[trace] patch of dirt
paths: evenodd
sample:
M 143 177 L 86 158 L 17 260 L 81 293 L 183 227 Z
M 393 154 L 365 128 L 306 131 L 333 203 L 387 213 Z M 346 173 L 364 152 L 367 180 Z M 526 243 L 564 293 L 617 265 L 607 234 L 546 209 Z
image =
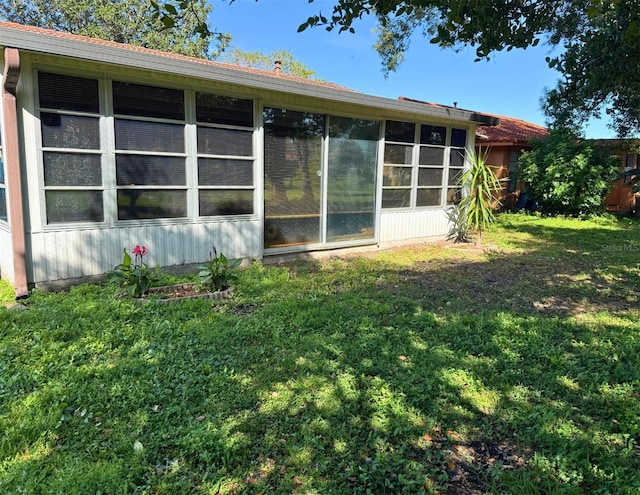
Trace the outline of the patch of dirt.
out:
M 445 493 L 451 495 L 478 495 L 486 492 L 480 490 L 491 470 L 506 470 L 521 469 L 525 467 L 527 462 L 533 455 L 532 450 L 522 450 L 506 442 L 475 441 L 465 444 L 454 444 L 445 463 L 445 470 L 450 479 Z

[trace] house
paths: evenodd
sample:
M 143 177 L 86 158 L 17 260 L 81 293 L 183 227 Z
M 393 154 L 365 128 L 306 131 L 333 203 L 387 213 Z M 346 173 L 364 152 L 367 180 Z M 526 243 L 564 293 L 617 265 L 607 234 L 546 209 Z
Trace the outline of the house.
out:
M 608 211 L 616 213 L 638 213 L 638 207 L 640 194 L 634 194 L 628 177 L 622 177 L 613 182 L 610 192 L 605 197 L 605 204 Z M 604 146 L 610 149 L 612 153 L 618 156 L 621 161 L 621 166 L 620 171 L 622 172 L 640 168 L 640 155 L 637 150 L 638 146 L 632 140 L 618 139 L 598 139 L 592 141 L 595 146 Z
M 517 201 L 523 185 L 517 181 L 517 162 L 523 151 L 532 150 L 532 141 L 546 137 L 548 133 L 548 128 L 519 119 L 511 117 L 492 115 L 497 123 L 492 122 L 488 125 L 479 125 L 476 129 L 475 140 L 474 144 L 476 151 L 483 150 L 488 150 L 487 162 L 494 170 L 498 178 L 504 185 L 504 189 L 498 198 L 506 208 L 510 209 L 514 207 Z M 429 102 L 404 97 L 400 97 L 400 101 L 409 101 L 436 108 L 457 108 L 457 106 L 451 107 Z
M 523 184 L 518 182 L 517 171 L 518 160 L 523 151 L 528 151 L 532 149 L 532 142 L 546 137 L 548 133 L 548 128 L 515 118 L 502 116 L 495 116 L 499 121 L 498 126 L 479 126 L 476 130 L 476 138 L 475 143 L 476 149 L 489 150 L 487 161 L 494 169 L 497 177 L 504 185 L 503 191 L 499 198 L 506 209 L 513 209 L 517 203 Z
M 273 255 L 406 242 L 443 236 L 449 228 L 444 208 L 458 194 L 455 178 L 465 164 L 464 149 L 473 145 L 477 126 L 497 124 L 495 117 L 455 108 L 438 107 L 362 94 L 336 85 L 241 67 L 11 23 L 0 23 L 0 64 L 2 72 L 0 199 L 0 276 L 14 284 L 19 295 L 26 295 L 28 288 L 78 280 L 108 272 L 121 261 L 123 249 L 146 244 L 150 265 L 173 266 L 205 261 L 213 245 L 228 256 L 260 259 Z

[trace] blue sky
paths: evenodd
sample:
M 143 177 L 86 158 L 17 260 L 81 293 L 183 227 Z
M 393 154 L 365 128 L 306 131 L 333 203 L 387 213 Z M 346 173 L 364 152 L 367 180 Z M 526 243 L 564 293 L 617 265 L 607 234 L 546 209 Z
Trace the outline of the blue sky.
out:
M 375 21 L 372 17 L 355 23 L 356 34 L 328 32 L 323 28 L 313 28 L 297 34 L 297 27 L 310 16 L 321 12 L 326 15 L 331 15 L 333 0 L 315 0 L 312 4 L 305 0 L 237 0 L 230 4 L 228 0 L 210 0 L 214 8 L 209 20 L 211 28 L 232 34 L 232 47 L 244 50 L 270 52 L 280 49 L 288 50 L 297 59 L 316 72 L 316 77 L 368 94 L 392 98 L 403 96 L 448 105 L 458 102 L 460 108 L 518 118 L 541 125 L 546 122 L 539 103 L 545 89 L 554 87 L 559 74 L 546 66 L 545 57 L 552 52 L 548 45 L 496 54 L 488 61 L 474 62 L 475 54 L 474 49 L 465 49 L 461 52 L 440 49 L 421 36 L 415 36 L 404 62 L 398 71 L 384 78 L 379 57 L 373 46 L 376 40 Z M 612 131 L 606 127 L 606 121 L 596 119 L 585 129 L 588 138 L 614 137 Z

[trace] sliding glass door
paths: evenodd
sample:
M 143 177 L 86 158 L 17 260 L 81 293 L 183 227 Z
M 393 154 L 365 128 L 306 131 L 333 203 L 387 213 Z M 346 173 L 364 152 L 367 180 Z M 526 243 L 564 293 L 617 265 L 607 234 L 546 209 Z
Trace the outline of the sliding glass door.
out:
M 264 244 L 265 248 L 290 246 L 321 242 L 321 180 L 325 119 L 324 115 L 280 109 L 264 108 L 264 158 L 265 162 L 264 193 L 264 209 L 265 221 Z
M 374 238 L 376 191 L 377 152 L 380 122 L 271 108 L 264 109 L 264 211 L 265 217 L 264 248 L 270 248 L 354 241 Z

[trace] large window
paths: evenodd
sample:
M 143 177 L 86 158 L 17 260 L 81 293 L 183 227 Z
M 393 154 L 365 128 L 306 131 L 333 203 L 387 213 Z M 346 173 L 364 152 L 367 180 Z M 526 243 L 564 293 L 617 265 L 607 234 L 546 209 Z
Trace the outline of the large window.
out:
M 96 79 L 38 72 L 38 84 L 46 223 L 51 224 L 74 222 L 104 222 L 250 214 L 254 214 L 254 104 L 251 100 L 120 81 L 105 81 L 104 86 Z M 0 220 L 6 213 L 3 170 L 0 166 Z M 101 108 L 101 86 L 104 97 L 111 102 L 112 114 Z M 187 132 L 189 123 L 195 132 L 190 139 Z
M 40 72 L 38 80 L 45 196 L 47 223 L 78 222 L 88 221 L 95 222 L 104 222 L 102 165 L 101 154 L 99 88 L 97 80 Z
M 187 216 L 187 199 L 184 91 L 115 81 L 112 83 L 115 135 L 117 198 L 119 220 L 166 218 L 179 218 Z
M 463 129 L 457 129 L 453 128 L 451 134 L 451 143 L 448 176 L 447 201 L 447 205 L 457 204 L 461 198 L 461 192 L 460 181 L 463 171 L 465 159 L 465 150 L 467 135 L 467 131 Z
M 254 212 L 254 199 L 253 101 L 196 92 L 196 118 L 198 122 L 197 131 L 199 216 L 251 214 Z
M 460 190 L 457 183 L 464 165 L 464 149 L 466 142 L 466 129 L 450 129 L 440 126 L 393 121 L 386 121 L 385 138 L 382 201 L 382 208 L 406 208 L 440 206 L 443 201 L 443 188 L 447 187 L 447 204 L 457 201 Z M 445 172 L 448 180 L 445 187 Z

